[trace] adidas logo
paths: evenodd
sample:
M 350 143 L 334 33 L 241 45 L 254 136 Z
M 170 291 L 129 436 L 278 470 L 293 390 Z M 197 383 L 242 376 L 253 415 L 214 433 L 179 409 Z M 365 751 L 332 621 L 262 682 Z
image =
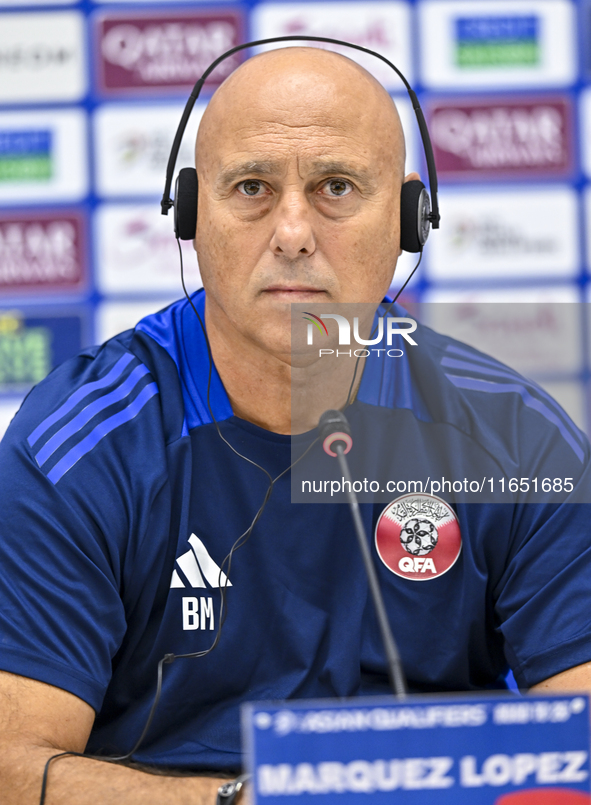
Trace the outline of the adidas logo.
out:
M 195 534 L 191 534 L 188 541 L 191 547 L 188 551 L 176 559 L 175 567 L 173 571 L 170 588 L 204 588 L 208 587 L 217 588 L 221 586 L 231 587 L 232 585 L 220 568 L 214 561 L 209 554 L 203 543 Z

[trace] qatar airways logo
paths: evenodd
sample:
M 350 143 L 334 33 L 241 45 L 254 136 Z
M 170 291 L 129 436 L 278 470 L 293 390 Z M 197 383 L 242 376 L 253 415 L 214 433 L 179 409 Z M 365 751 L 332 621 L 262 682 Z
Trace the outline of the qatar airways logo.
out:
M 305 311 L 302 317 L 308 322 L 307 329 L 307 345 L 314 345 L 314 330 L 318 330 L 323 338 L 329 337 L 329 332 L 324 320 L 335 320 L 338 327 L 338 346 L 351 346 L 351 333 L 355 342 L 363 348 L 344 350 L 319 348 L 319 357 L 330 355 L 354 357 L 368 357 L 373 352 L 379 355 L 383 353 L 388 357 L 401 357 L 405 354 L 402 349 L 392 348 L 394 336 L 399 336 L 412 346 L 416 346 L 417 342 L 410 335 L 417 329 L 417 321 L 407 317 L 388 317 L 380 316 L 370 335 L 369 339 L 365 339 L 360 336 L 359 317 L 353 317 L 353 328 L 345 316 L 333 313 L 316 315 Z M 384 330 L 386 335 L 386 346 L 379 348 L 368 349 L 367 347 L 381 344 L 384 339 Z

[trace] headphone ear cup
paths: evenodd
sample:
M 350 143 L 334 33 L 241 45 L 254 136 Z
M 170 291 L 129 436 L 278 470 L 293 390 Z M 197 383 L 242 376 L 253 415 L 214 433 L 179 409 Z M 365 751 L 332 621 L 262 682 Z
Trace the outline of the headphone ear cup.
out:
M 413 253 L 420 252 L 429 235 L 430 227 L 429 215 L 430 211 L 430 198 L 424 184 L 417 179 L 402 183 L 400 213 L 401 217 L 400 244 L 402 250 Z
M 174 226 L 175 236 L 182 240 L 191 240 L 195 239 L 197 220 L 198 188 L 197 172 L 195 168 L 184 168 L 180 170 L 175 184 L 174 205 Z

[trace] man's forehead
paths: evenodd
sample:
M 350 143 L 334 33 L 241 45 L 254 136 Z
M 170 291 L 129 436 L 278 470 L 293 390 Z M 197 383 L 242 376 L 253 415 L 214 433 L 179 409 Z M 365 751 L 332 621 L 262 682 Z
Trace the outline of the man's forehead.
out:
M 360 98 L 341 94 L 332 87 L 316 83 L 311 87 L 304 87 L 298 92 L 290 92 L 285 87 L 269 85 L 256 94 L 256 98 L 246 101 L 242 98 L 227 98 L 221 110 L 213 109 L 216 122 L 216 138 L 223 137 L 246 143 L 258 143 L 262 139 L 269 141 L 270 145 L 288 140 L 299 141 L 304 145 L 318 137 L 336 139 L 343 137 L 365 136 L 375 122 L 376 111 L 372 104 L 364 104 Z M 389 107 L 393 111 L 393 103 L 388 96 Z
M 290 48 L 289 51 L 302 51 L 306 53 L 282 53 L 278 51 L 254 58 L 238 69 L 216 93 L 204 115 L 198 138 L 198 154 L 206 149 L 217 153 L 235 150 L 245 153 L 252 149 L 253 161 L 260 161 L 265 151 L 272 154 L 292 147 L 311 158 L 327 146 L 330 154 L 343 158 L 351 148 L 362 152 L 383 138 L 393 148 L 395 143 L 403 148 L 400 124 L 393 102 L 386 91 L 366 72 L 348 59 L 307 48 Z
M 287 152 L 307 161 L 323 158 L 327 154 L 339 154 L 339 158 L 353 152 L 363 154 L 375 144 L 375 130 L 370 121 L 362 119 L 359 115 L 347 117 L 332 114 L 329 108 L 315 111 L 307 109 L 296 110 L 274 111 L 268 115 L 249 114 L 248 120 L 237 121 L 235 117 L 228 115 L 219 121 L 214 142 L 216 150 L 245 155 L 252 154 L 253 160 L 280 158 Z
M 248 100 L 256 97 L 255 91 L 259 92 L 266 87 L 276 85 L 287 90 L 300 88 L 299 81 L 307 75 L 311 76 L 315 84 L 319 86 L 328 81 L 336 85 L 340 84 L 343 89 L 350 88 L 353 92 L 356 85 L 363 86 L 366 91 L 371 88 L 381 93 L 388 94 L 379 83 L 370 73 L 349 57 L 322 48 L 303 46 L 293 46 L 280 48 L 254 56 L 242 63 L 223 83 L 213 96 L 222 96 L 236 89 L 241 92 L 246 89 L 246 96 Z

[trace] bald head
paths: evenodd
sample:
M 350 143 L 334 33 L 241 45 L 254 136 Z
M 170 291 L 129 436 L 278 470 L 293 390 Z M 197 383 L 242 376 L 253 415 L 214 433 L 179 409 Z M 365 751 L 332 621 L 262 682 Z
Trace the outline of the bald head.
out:
M 404 173 L 405 152 L 403 132 L 395 105 L 387 92 L 372 75 L 352 60 L 336 53 L 310 47 L 290 47 L 263 53 L 248 60 L 230 75 L 213 96 L 203 116 L 198 134 L 196 160 L 198 171 L 214 157 L 221 133 L 232 127 L 238 137 L 247 137 L 259 127 L 266 127 L 271 135 L 281 129 L 299 130 L 304 137 L 307 130 L 318 131 L 318 127 L 341 131 L 353 137 L 355 147 L 362 149 L 379 143 L 385 169 L 390 170 L 401 184 Z
M 196 162 L 199 182 L 196 246 L 203 283 L 207 293 L 206 324 L 230 340 L 229 333 L 270 354 L 290 357 L 291 342 L 290 305 L 295 302 L 379 302 L 388 289 L 400 251 L 400 203 L 404 164 L 404 143 L 399 117 L 390 96 L 370 74 L 347 58 L 323 50 L 299 47 L 276 50 L 254 57 L 237 69 L 215 93 L 203 116 L 198 137 Z

